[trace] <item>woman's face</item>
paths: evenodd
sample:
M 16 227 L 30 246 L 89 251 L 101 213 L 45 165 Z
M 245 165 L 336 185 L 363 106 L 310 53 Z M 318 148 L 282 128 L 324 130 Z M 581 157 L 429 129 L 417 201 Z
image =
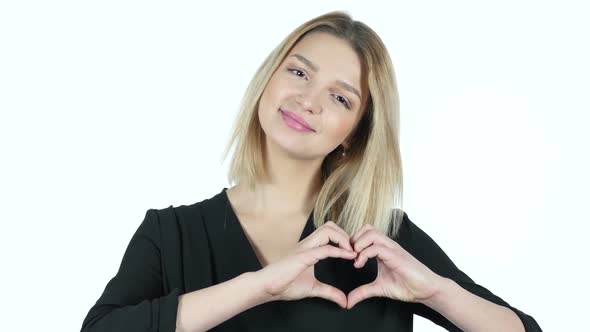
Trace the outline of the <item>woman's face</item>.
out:
M 259 119 L 269 144 L 274 144 L 293 158 L 302 159 L 324 159 L 326 155 L 343 143 L 347 147 L 345 140 L 356 126 L 360 118 L 362 108 L 361 101 L 366 91 L 361 85 L 361 61 L 346 41 L 325 32 L 311 32 L 296 44 L 272 76 L 261 97 L 258 112 Z M 285 117 L 285 112 L 291 112 L 306 122 L 312 130 L 304 131 L 294 129 L 289 123 L 294 124 Z

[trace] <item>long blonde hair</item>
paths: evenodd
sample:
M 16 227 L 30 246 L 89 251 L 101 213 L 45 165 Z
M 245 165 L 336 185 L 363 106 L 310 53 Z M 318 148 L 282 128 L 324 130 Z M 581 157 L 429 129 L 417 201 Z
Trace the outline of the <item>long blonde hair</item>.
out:
M 313 217 L 316 228 L 330 220 L 334 221 L 349 234 L 354 234 L 365 224 L 370 224 L 382 232 L 395 238 L 403 217 L 402 202 L 403 186 L 401 158 L 399 140 L 399 99 L 393 66 L 385 45 L 375 32 L 362 22 L 353 20 L 347 12 L 335 11 L 314 18 L 301 25 L 286 37 L 267 57 L 257 70 L 241 101 L 240 111 L 234 122 L 231 137 L 222 156 L 224 161 L 232 146 L 237 145 L 228 171 L 228 182 L 243 183 L 253 188 L 256 181 L 269 179 L 265 168 L 263 153 L 264 133 L 258 120 L 257 111 L 261 96 L 272 75 L 295 44 L 308 33 L 314 31 L 328 32 L 347 41 L 361 59 L 363 75 L 369 91 L 362 117 L 352 135 L 346 158 L 341 158 L 341 150 L 335 149 L 326 156 L 322 164 L 321 177 L 322 184 L 315 203 Z

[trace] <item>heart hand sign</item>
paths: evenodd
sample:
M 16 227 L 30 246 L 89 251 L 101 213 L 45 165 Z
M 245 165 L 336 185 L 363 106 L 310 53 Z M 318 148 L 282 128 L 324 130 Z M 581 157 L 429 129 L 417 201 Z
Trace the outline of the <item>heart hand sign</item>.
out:
M 358 269 L 362 268 L 369 258 L 377 257 L 377 275 L 374 281 L 360 286 L 350 292 L 347 296 L 347 309 L 351 308 L 358 303 L 370 297 L 384 297 L 407 302 L 421 302 L 431 297 L 437 292 L 444 278 L 435 273 L 411 255 L 396 242 L 370 225 L 365 225 L 349 240 L 357 256 L 354 260 L 353 266 Z

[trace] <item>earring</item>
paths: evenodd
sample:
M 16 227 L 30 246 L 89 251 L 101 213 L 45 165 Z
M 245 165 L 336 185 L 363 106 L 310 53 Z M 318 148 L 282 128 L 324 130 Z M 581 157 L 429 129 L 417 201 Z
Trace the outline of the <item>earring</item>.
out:
M 343 151 L 341 155 L 343 158 L 346 157 L 346 150 L 343 146 Z

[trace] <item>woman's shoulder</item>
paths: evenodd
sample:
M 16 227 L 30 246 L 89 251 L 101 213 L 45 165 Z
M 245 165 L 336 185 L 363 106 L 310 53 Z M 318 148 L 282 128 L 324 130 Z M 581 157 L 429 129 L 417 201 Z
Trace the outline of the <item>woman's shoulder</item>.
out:
M 391 217 L 388 232 L 387 231 L 388 236 L 397 241 L 402 240 L 403 238 L 408 236 L 411 230 L 411 226 L 413 225 L 409 219 L 407 213 L 403 210 L 399 208 L 393 208 L 391 212 Z
M 215 210 L 223 207 L 222 198 L 223 191 L 211 197 L 205 198 L 193 203 L 174 205 L 169 205 L 165 207 L 153 208 L 148 209 L 147 214 L 154 214 L 160 219 L 166 221 L 173 219 L 188 217 L 190 218 L 197 214 L 211 210 Z
M 153 231 L 165 232 L 166 229 L 175 228 L 179 228 L 183 229 L 189 227 L 200 224 L 205 219 L 213 219 L 224 211 L 225 206 L 222 195 L 225 193 L 223 191 L 210 197 L 189 204 L 173 205 L 169 205 L 165 207 L 155 208 L 148 209 L 145 216 L 144 223 L 152 225 L 145 225 Z
M 429 235 L 424 232 L 416 223 L 411 220 L 407 212 L 400 209 L 394 209 L 393 214 L 398 213 L 399 223 L 398 229 L 393 239 L 400 244 L 400 245 L 408 250 L 413 250 L 417 246 L 426 241 L 433 242 Z

